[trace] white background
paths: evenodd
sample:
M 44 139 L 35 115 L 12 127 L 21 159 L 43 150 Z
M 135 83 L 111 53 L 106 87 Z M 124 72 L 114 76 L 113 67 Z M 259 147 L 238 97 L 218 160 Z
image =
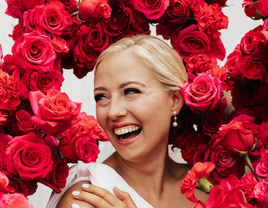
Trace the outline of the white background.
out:
M 223 11 L 229 18 L 229 26 L 227 30 L 221 30 L 222 34 L 221 38 L 227 52 L 227 55 L 231 53 L 244 35 L 247 32 L 262 23 L 262 21 L 256 21 L 252 20 L 245 15 L 243 10 L 242 5 L 243 0 L 227 0 L 228 7 L 224 8 Z M 95 103 L 93 97 L 93 73 L 88 73 L 88 75 L 82 79 L 78 79 L 73 75 L 72 70 L 64 70 L 64 76 L 65 80 L 61 89 L 62 91 L 67 93 L 72 100 L 78 102 L 83 102 L 82 111 L 84 111 L 88 114 L 95 115 Z M 0 3 L 0 43 L 2 46 L 4 55 L 11 54 L 11 48 L 14 43 L 12 39 L 7 35 L 12 33 L 13 27 L 17 24 L 17 20 L 12 18 L 5 14 L 6 6 L 6 2 L 2 0 Z M 40 184 L 37 191 L 34 195 L 29 197 L 30 202 L 34 205 L 35 208 L 45 208 L 48 199 L 51 192 L 49 188 Z M 114 149 L 108 144 L 101 144 L 101 153 L 99 157 L 98 162 L 103 161 Z M 180 157 L 179 152 L 175 152 L 173 156 L 177 161 L 181 161 Z M 152 34 L 155 35 L 155 31 L 152 26 Z M 219 61 L 218 63 L 221 67 L 224 63 Z

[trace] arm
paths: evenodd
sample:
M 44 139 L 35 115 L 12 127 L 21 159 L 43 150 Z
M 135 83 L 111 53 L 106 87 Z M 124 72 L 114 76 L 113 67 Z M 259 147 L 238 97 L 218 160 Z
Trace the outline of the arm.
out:
M 86 208 L 96 208 L 92 205 L 91 205 L 84 201 L 78 200 L 73 197 L 73 191 L 78 191 L 82 192 L 82 184 L 90 184 L 90 181 L 80 181 L 69 188 L 64 194 L 57 205 L 56 208 L 71 208 L 73 203 L 74 203 L 78 205 L 82 206 Z

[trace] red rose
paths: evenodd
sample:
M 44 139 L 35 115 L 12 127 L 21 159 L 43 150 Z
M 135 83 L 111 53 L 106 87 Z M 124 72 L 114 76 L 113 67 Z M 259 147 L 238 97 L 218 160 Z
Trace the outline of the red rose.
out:
M 11 76 L 15 73 L 19 74 L 20 72 L 20 68 L 18 66 L 19 64 L 17 63 L 16 56 L 12 56 L 8 54 L 4 58 L 4 66 L 3 71 L 10 75 Z M 20 73 L 24 73 L 24 69 L 23 71 Z
M 54 89 L 47 90 L 47 97 L 39 91 L 31 91 L 29 95 L 30 102 L 35 115 L 32 119 L 35 123 L 39 125 L 43 132 L 50 135 L 56 135 L 56 134 L 64 131 L 69 128 L 72 124 L 73 120 L 75 120 L 80 111 L 81 107 L 81 103 L 74 102 L 70 100 L 66 93 L 60 92 Z
M 255 197 L 254 196 L 254 188 L 255 186 L 258 182 L 255 177 L 253 173 L 249 173 L 247 174 L 243 177 L 240 179 L 239 183 L 239 187 L 243 192 L 246 198 L 247 202 L 251 202 Z
M 246 152 L 252 149 L 255 143 L 255 139 L 253 134 L 252 134 L 251 130 L 247 129 L 243 126 L 242 122 L 238 122 L 235 117 L 232 121 L 227 124 L 223 125 L 220 128 L 218 134 L 220 138 L 221 138 L 223 142 L 222 144 L 229 150 L 231 155 L 235 157 L 241 154 L 237 151 L 243 152 Z
M 3 70 L 3 59 L 2 61 L 3 57 L 3 53 L 1 43 L 0 45 L 0 69 Z
M 210 136 L 216 133 L 218 133 L 217 132 L 219 128 L 224 122 L 224 112 L 220 113 L 216 110 L 214 110 L 208 114 L 205 118 L 203 123 L 202 124 L 202 133 L 208 136 Z
M 188 82 L 181 86 L 180 87 L 182 94 L 183 97 L 185 101 L 185 104 L 189 106 L 193 112 L 203 112 L 207 113 L 213 110 L 216 106 L 220 100 L 221 92 L 221 83 L 218 78 L 213 78 L 210 76 L 205 74 L 201 74 L 193 80 L 193 83 L 189 84 Z
M 206 163 L 197 162 L 199 163 L 195 163 L 191 170 L 189 170 L 185 178 L 183 179 L 181 187 L 181 193 L 185 195 L 189 201 L 196 202 L 198 201 L 194 194 L 195 189 L 197 185 L 197 181 L 203 179 L 203 177 L 208 177 L 210 173 L 215 167 L 215 165 L 214 164 L 210 162 L 204 162 Z
M 147 0 L 141 0 L 137 1 L 134 1 L 134 5 L 135 9 L 143 13 L 147 18 L 152 20 L 157 19 L 159 19 L 165 12 L 165 11 L 169 4 L 169 0 L 151 0 L 153 1 Z
M 66 180 L 69 174 L 69 167 L 67 164 L 67 163 L 66 159 L 61 159 L 59 155 L 53 155 L 53 170 L 50 172 L 48 174 L 45 179 L 39 179 L 38 181 L 44 184 L 52 189 L 57 193 L 60 193 L 61 191 L 60 189 L 65 187 L 66 185 Z
M 264 62 L 268 61 L 267 60 L 267 55 L 262 51 L 267 51 L 267 47 L 266 38 L 262 32 L 258 28 L 256 28 L 246 33 L 244 37 L 241 39 L 240 48 L 241 51 L 243 56 L 246 59 L 252 59 L 257 61 L 261 61 L 263 59 Z
M 104 21 L 103 23 L 104 31 L 110 35 L 110 36 L 115 37 L 119 36 L 124 37 L 126 32 L 128 32 L 132 23 L 134 22 L 132 9 L 125 5 L 121 2 L 120 1 L 110 2 L 112 8 L 112 12 L 111 17 Z
M 200 31 L 206 31 L 210 38 L 212 39 L 216 39 L 220 37 L 220 33 L 219 30 L 223 29 L 227 29 L 228 25 L 228 18 L 227 16 L 223 14 L 222 9 L 219 5 L 215 3 L 209 5 L 206 3 L 200 7 L 200 10 L 194 13 L 195 18 L 198 23 L 197 25 Z
M 11 76 L 0 70 L 0 89 L 1 87 L 0 96 L 0 109 L 9 110 L 16 110 L 17 106 L 19 105 L 21 101 L 21 97 L 25 97 L 25 95 L 27 91 L 26 87 L 23 85 L 19 77 L 19 74 L 17 73 Z
M 21 5 L 23 10 L 28 10 L 33 9 L 36 5 L 40 5 L 44 4 L 44 0 L 30 0 L 32 1 L 24 0 L 19 0 L 19 1 Z
M 181 0 L 171 0 L 170 3 L 169 7 L 167 8 L 166 13 L 170 20 L 169 21 L 173 23 L 180 24 L 181 24 L 185 23 L 188 19 L 190 15 L 191 11 L 190 6 L 191 5 L 187 4 L 187 1 Z
M 251 0 L 244 0 L 244 2 L 243 4 L 245 12 L 247 16 L 253 19 L 266 19 L 264 18 L 268 16 L 268 5 L 266 0 L 259 0 L 255 1 Z
M 206 206 L 203 202 L 198 200 L 198 202 L 192 207 L 195 208 L 206 208 Z
M 110 17 L 112 10 L 107 1 L 108 0 L 83 0 L 79 6 L 79 18 L 83 21 L 96 20 L 101 19 L 105 19 Z
M 12 48 L 13 55 L 15 55 L 22 68 L 26 70 L 30 69 L 41 70 L 44 68 L 52 69 L 56 58 L 56 55 L 51 44 L 51 42 L 48 36 L 44 35 L 42 35 L 36 32 L 31 32 L 33 33 L 26 33 L 18 38 Z
M 201 53 L 203 54 L 193 54 L 188 57 L 187 57 L 183 60 L 186 62 L 186 66 L 187 72 L 196 74 L 196 75 L 200 73 L 206 72 L 208 71 L 217 65 L 217 61 L 215 57 L 207 55 L 208 54 Z
M 266 178 L 262 180 L 257 184 L 255 185 L 254 192 L 255 199 L 257 199 L 257 201 L 262 202 L 266 201 L 267 203 L 268 199 L 268 179 Z
M 222 144 L 217 134 L 214 134 L 211 139 L 209 143 L 210 149 L 210 161 L 214 163 L 215 167 L 214 171 L 212 171 L 211 176 L 215 181 L 215 182 L 219 182 L 223 179 L 228 177 L 228 176 L 232 174 L 237 176 L 238 178 L 242 177 L 245 172 L 245 165 L 242 163 L 233 159 L 236 159 L 229 154 L 229 153 Z
M 15 193 L 13 194 L 6 194 L 2 196 L 2 199 L 5 203 L 7 207 L 8 208 L 17 208 L 21 207 L 26 208 L 34 208 L 33 205 L 32 205 L 27 201 L 29 200 L 22 195 L 22 194 Z
M 110 45 L 111 41 L 110 37 L 103 30 L 103 29 L 99 23 L 95 25 L 89 25 L 88 27 L 84 25 L 81 26 L 76 36 L 72 39 L 70 44 L 73 48 L 74 60 L 76 62 L 76 66 L 74 68 L 74 72 L 78 78 L 82 78 L 83 77 L 90 71 L 92 71 L 98 57 L 100 53 Z
M 240 190 L 239 189 L 239 182 L 237 178 L 233 175 L 231 175 L 226 179 L 221 180 L 220 184 L 218 185 L 214 185 L 210 192 L 210 196 L 206 204 L 206 208 L 215 208 L 230 207 L 231 204 L 234 207 L 252 208 L 254 207 L 250 204 L 246 203 Z
M 6 156 L 7 165 L 7 169 L 10 173 L 19 175 L 21 179 L 28 179 L 43 178 L 52 170 L 53 162 L 51 158 L 52 153 L 49 147 L 45 143 L 43 139 L 42 139 L 33 132 L 26 135 L 16 137 L 10 141 L 6 150 L 7 158 Z
M 0 171 L 6 171 L 7 167 L 6 160 L 6 156 L 5 151 L 7 147 L 8 142 L 12 140 L 12 137 L 9 135 L 4 133 L 0 133 L 0 148 L 1 146 L 0 153 Z
M 30 91 L 40 91 L 45 94 L 47 94 L 47 91 L 52 88 L 57 89 L 55 90 L 60 90 L 62 83 L 64 80 L 62 73 L 54 69 L 53 70 L 43 71 L 28 71 L 30 72 L 24 74 L 22 78 L 21 78 L 23 82 L 27 87 Z
M 5 173 L 9 180 L 9 183 L 7 187 L 7 193 L 21 193 L 26 197 L 35 193 L 37 189 L 37 181 L 35 180 L 21 180 L 18 175 L 15 176 L 9 173 L 10 172 L 5 172 Z
M 73 22 L 72 19 L 71 15 L 66 11 L 63 3 L 59 1 L 53 1 L 43 5 L 42 4 L 42 9 L 37 10 L 38 12 L 35 16 L 36 29 L 41 32 L 44 31 L 47 33 L 50 33 L 54 35 L 60 35 L 71 26 Z
M 16 117 L 17 121 L 16 125 L 25 133 L 30 133 L 30 132 L 35 130 L 37 126 L 31 119 L 32 118 L 32 114 L 31 116 L 27 111 L 23 110 L 20 110 L 16 111 Z
M 210 51 L 211 49 L 211 45 L 210 41 L 208 37 L 204 32 L 200 32 L 195 24 L 193 24 L 180 31 L 176 37 L 171 39 L 171 43 L 174 48 L 182 57 L 186 57 L 194 53 L 206 53 Z

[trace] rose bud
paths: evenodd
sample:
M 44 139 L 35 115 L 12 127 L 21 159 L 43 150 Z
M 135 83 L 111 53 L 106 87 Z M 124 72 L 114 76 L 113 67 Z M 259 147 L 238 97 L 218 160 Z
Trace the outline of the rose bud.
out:
M 219 128 L 218 136 L 219 135 L 223 142 L 222 144 L 226 147 L 230 154 L 234 157 L 236 157 L 240 155 L 239 153 L 251 151 L 254 146 L 255 142 L 256 142 L 253 134 L 251 130 L 246 128 L 243 126 L 243 122 L 239 122 L 235 117 L 232 121 L 225 125 L 221 125 L 223 126 Z
M 111 14 L 112 10 L 107 1 L 108 0 L 83 0 L 79 6 L 79 16 L 80 20 L 85 21 L 101 19 L 109 18 Z

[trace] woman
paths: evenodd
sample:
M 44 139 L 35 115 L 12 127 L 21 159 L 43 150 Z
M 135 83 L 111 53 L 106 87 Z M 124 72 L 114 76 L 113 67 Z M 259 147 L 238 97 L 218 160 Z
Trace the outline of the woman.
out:
M 124 38 L 112 45 L 99 56 L 95 71 L 94 92 L 96 103 L 96 113 L 98 122 L 105 132 L 116 150 L 112 155 L 101 164 L 95 164 L 79 165 L 71 171 L 67 186 L 61 195 L 53 195 L 47 207 L 51 208 L 74 207 L 126 207 L 130 208 L 139 207 L 145 208 L 154 207 L 192 207 L 192 203 L 187 200 L 180 192 L 180 187 L 182 180 L 190 168 L 188 165 L 175 163 L 168 155 L 168 143 L 172 133 L 178 129 L 177 116 L 183 105 L 183 100 L 178 86 L 182 85 L 187 79 L 187 75 L 180 57 L 170 46 L 163 41 L 155 37 L 144 35 L 134 37 Z M 196 192 L 197 197 L 203 201 L 208 197 L 201 192 Z

